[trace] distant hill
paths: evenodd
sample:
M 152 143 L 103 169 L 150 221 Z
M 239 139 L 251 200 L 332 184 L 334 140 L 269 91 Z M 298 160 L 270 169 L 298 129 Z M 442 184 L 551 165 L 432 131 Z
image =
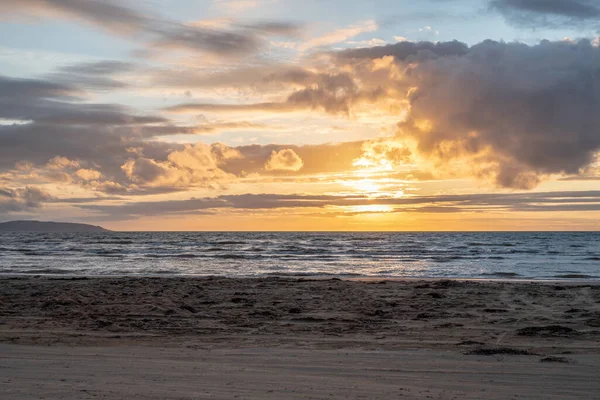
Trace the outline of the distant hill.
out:
M 28 220 L 30 221 L 13 221 L 0 223 L 0 232 L 107 232 L 109 231 L 99 226 L 90 225 L 86 224 L 53 222 L 47 222 Z

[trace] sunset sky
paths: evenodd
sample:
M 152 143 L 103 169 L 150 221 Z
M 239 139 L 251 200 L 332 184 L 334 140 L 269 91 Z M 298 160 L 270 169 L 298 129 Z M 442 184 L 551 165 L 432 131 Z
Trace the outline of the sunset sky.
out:
M 33 219 L 92 223 L 119 230 L 600 230 L 600 0 L 379 0 L 350 2 L 335 0 L 101 0 L 0 0 L 0 220 Z

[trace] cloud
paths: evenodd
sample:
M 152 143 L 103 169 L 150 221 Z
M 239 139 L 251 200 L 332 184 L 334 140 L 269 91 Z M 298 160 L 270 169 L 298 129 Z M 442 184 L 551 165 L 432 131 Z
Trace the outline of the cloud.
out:
M 229 122 L 212 122 L 191 126 L 181 126 L 169 124 L 149 125 L 136 125 L 135 130 L 136 136 L 147 138 L 152 138 L 160 136 L 181 135 L 194 135 L 217 134 L 226 131 L 266 130 L 277 130 L 278 126 L 271 126 L 259 123 L 244 121 L 233 121 Z M 124 134 L 131 131 L 131 126 L 128 126 L 115 128 L 115 131 L 123 131 Z
M 85 181 L 96 181 L 102 178 L 102 174 L 100 172 L 93 169 L 80 169 L 75 172 L 75 173 L 78 177 Z
M 278 0 L 213 0 L 213 4 L 219 8 L 230 13 L 241 13 L 260 6 L 265 6 L 274 4 L 278 2 Z
M 371 103 L 384 95 L 384 91 L 381 87 L 367 88 L 360 88 L 355 80 L 348 73 L 322 73 L 313 76 L 307 80 L 303 88 L 293 91 L 283 101 L 243 104 L 186 103 L 166 108 L 165 111 L 176 113 L 186 113 L 202 111 L 223 112 L 263 112 L 280 113 L 304 110 L 321 110 L 333 114 L 348 114 L 354 105 L 361 103 Z
M 128 37 L 135 35 L 135 39 L 146 42 L 146 51 L 156 49 L 180 49 L 204 52 L 222 56 L 239 56 L 248 55 L 257 51 L 268 43 L 263 36 L 275 35 L 280 36 L 295 35 L 299 28 L 296 23 L 266 21 L 256 24 L 234 26 L 226 30 L 181 23 L 140 11 L 128 6 L 128 2 L 118 2 L 110 0 L 21 0 L 17 2 L 6 0 L 0 0 L 0 10 L 4 15 L 19 14 L 19 13 L 41 17 L 60 17 L 82 21 L 113 33 Z
M 298 36 L 301 32 L 302 25 L 294 22 L 290 22 L 272 21 L 265 20 L 253 23 L 241 25 L 243 27 L 252 30 L 256 31 L 261 34 L 278 35 L 278 36 L 293 37 Z
M 23 120 L 18 124 L 0 124 L 0 170 L 4 179 L 13 182 L 76 184 L 91 190 L 109 193 L 143 194 L 183 190 L 195 186 L 218 187 L 234 175 L 221 169 L 222 164 L 234 161 L 241 156 L 236 150 L 222 144 L 188 146 L 152 140 L 156 136 L 214 133 L 224 130 L 258 129 L 263 125 L 244 121 L 206 123 L 196 126 L 176 126 L 163 117 L 148 115 L 135 115 L 125 107 L 108 104 L 91 104 L 80 101 L 78 89 L 72 85 L 56 84 L 43 80 L 27 80 L 0 77 L 0 118 Z M 91 65 L 99 74 L 109 66 Z
M 490 3 L 490 8 L 501 13 L 506 20 L 511 23 L 518 26 L 535 27 L 556 27 L 571 26 L 579 28 L 582 23 L 589 22 L 598 25 L 597 20 L 600 15 L 600 2 L 596 0 L 492 0 Z
M 0 98 L 6 106 L 10 105 L 8 100 L 19 101 L 25 101 L 38 100 L 52 98 L 59 100 L 67 100 L 75 98 L 82 94 L 80 90 L 73 86 L 64 84 L 51 82 L 46 80 L 32 79 L 26 79 L 12 78 L 0 75 Z M 4 111 L 2 116 L 7 117 L 8 113 Z
M 266 194 L 253 194 L 225 195 L 214 197 L 146 202 L 135 202 L 118 205 L 102 205 L 76 204 L 77 207 L 98 213 L 106 218 L 132 218 L 143 216 L 161 214 L 199 214 L 214 213 L 221 209 L 262 210 L 287 209 L 293 208 L 300 209 L 319 208 L 332 215 L 340 215 L 340 207 L 344 215 L 355 213 L 356 207 L 388 206 L 385 212 L 417 212 L 438 213 L 461 212 L 495 212 L 515 211 L 519 212 L 584 211 L 600 211 L 600 191 L 566 191 L 562 192 L 468 194 L 456 195 L 398 197 L 387 197 L 373 198 L 360 195 L 344 196 L 340 195 Z
M 269 89 L 284 89 L 294 85 L 303 86 L 317 82 L 320 75 L 301 66 L 276 64 L 264 64 L 266 65 L 237 67 L 228 69 L 224 68 L 216 71 L 207 72 L 196 68 L 163 70 L 157 70 L 151 77 L 152 84 L 173 87 L 190 89 L 225 88 L 248 88 L 263 92 Z
M 499 186 L 529 188 L 535 186 L 544 175 L 565 173 L 574 175 L 593 160 L 595 152 L 600 149 L 600 118 L 596 111 L 600 106 L 600 88 L 598 71 L 600 66 L 600 49 L 591 45 L 590 41 L 570 42 L 542 42 L 534 47 L 522 44 L 486 41 L 470 48 L 467 54 L 460 56 L 440 57 L 423 62 L 407 71 L 406 81 L 414 90 L 409 93 L 410 112 L 406 121 L 399 123 L 400 135 L 413 138 L 417 142 L 420 153 L 443 163 L 466 156 L 474 163 L 477 175 L 493 177 Z
M 80 167 L 80 163 L 77 161 L 70 160 L 66 157 L 60 156 L 56 156 L 49 160 L 46 166 L 49 169 L 55 170 L 76 169 Z
M 136 71 L 140 66 L 132 63 L 119 61 L 99 61 L 97 62 L 89 62 L 70 65 L 58 69 L 58 71 L 48 75 L 46 79 L 59 83 L 70 85 L 88 90 L 107 91 L 126 88 L 131 85 L 122 79 L 115 79 L 119 76 Z
M 0 168 L 4 182 L 75 184 L 87 189 L 103 193 L 136 195 L 186 190 L 196 187 L 221 188 L 238 177 L 264 173 L 264 166 L 274 152 L 290 149 L 304 161 L 303 173 L 311 174 L 352 169 L 352 160 L 361 154 L 361 142 L 307 146 L 276 145 L 231 147 L 220 144 L 187 146 L 153 140 L 157 136 L 180 134 L 214 133 L 220 130 L 261 128 L 260 124 L 241 121 L 207 123 L 196 126 L 184 127 L 173 125 L 165 118 L 148 115 L 142 116 L 131 114 L 129 110 L 118 105 L 94 104 L 61 100 L 80 93 L 70 85 L 54 85 L 42 80 L 5 80 L 9 98 L 0 91 L 0 103 L 7 106 L 0 109 L 0 116 L 17 117 L 29 122 L 10 125 L 0 125 Z M 288 173 L 300 173 L 289 169 Z
M 387 138 L 365 141 L 362 146 L 363 152 L 360 158 L 356 158 L 353 162 L 354 166 L 362 168 L 387 171 L 393 171 L 395 167 L 411 161 L 411 151 L 403 143 Z
M 24 13 L 47 17 L 58 16 L 78 19 L 99 26 L 125 33 L 129 33 L 138 30 L 146 24 L 149 17 L 130 8 L 110 0 L 103 1 L 89 0 L 84 1 L 78 0 L 22 0 L 15 2 L 4 0 L 0 0 L 0 9 L 5 13 Z
M 458 56 L 465 55 L 468 51 L 468 45 L 457 41 L 443 42 L 419 42 L 401 41 L 398 43 L 381 46 L 344 50 L 334 53 L 332 53 L 338 61 L 342 61 L 366 59 L 376 59 L 388 56 L 393 56 L 397 61 L 417 62 L 428 58 Z
M 17 212 L 32 211 L 41 207 L 43 203 L 48 202 L 54 199 L 49 193 L 39 188 L 28 186 L 27 187 L 18 189 L 0 188 L 0 214 Z
M 17 163 L 25 162 L 38 167 L 44 165 L 46 169 L 55 171 L 50 179 L 67 181 L 66 173 L 70 174 L 75 167 L 64 163 L 85 161 L 87 166 L 78 163 L 77 167 L 101 166 L 108 177 L 121 174 L 119 167 L 129 158 L 128 148 L 140 148 L 148 157 L 161 158 L 179 146 L 147 141 L 137 130 L 151 125 L 155 134 L 160 127 L 170 133 L 174 128 L 165 118 L 153 116 L 142 116 L 131 114 L 130 110 L 122 106 L 106 104 L 91 104 L 82 102 L 80 90 L 72 85 L 54 83 L 43 80 L 7 78 L 0 76 L 0 118 L 22 121 L 22 123 L 10 125 L 0 125 L 0 170 L 12 169 Z
M 163 117 L 133 115 L 125 108 L 117 105 L 93 104 L 62 101 L 78 91 L 71 86 L 54 84 L 40 80 L 17 80 L 0 77 L 0 97 L 0 116 L 28 121 L 20 124 L 0 125 L 0 170 L 14 182 L 27 181 L 34 183 L 46 183 L 77 184 L 89 189 L 109 193 L 141 193 L 180 190 L 197 185 L 207 187 L 216 186 L 231 176 L 219 168 L 220 164 L 236 156 L 236 151 L 221 144 L 189 146 L 146 140 L 155 136 L 182 133 L 214 132 L 220 129 L 244 129 L 255 125 L 242 122 L 224 122 L 193 127 L 176 127 Z
M 187 113 L 201 111 L 226 112 L 255 112 L 259 111 L 270 112 L 280 112 L 293 111 L 298 108 L 291 104 L 272 102 L 265 102 L 263 103 L 241 104 L 225 104 L 203 103 L 185 103 L 165 108 L 165 111 L 176 113 Z
M 433 43 L 427 42 L 403 42 L 391 45 L 329 53 L 335 66 L 345 70 L 355 89 L 344 92 L 329 91 L 336 94 L 335 103 L 344 107 L 321 107 L 325 112 L 336 113 L 341 109 L 351 114 L 361 103 L 355 99 L 365 99 L 364 104 L 389 113 L 394 104 L 404 108 L 405 117 L 399 112 L 398 134 L 401 140 L 413 140 L 418 154 L 429 162 L 439 175 L 447 174 L 470 175 L 483 179 L 493 179 L 499 187 L 532 188 L 547 176 L 554 174 L 576 174 L 593 161 L 594 155 L 600 148 L 600 118 L 596 111 L 600 106 L 600 48 L 586 40 L 553 42 L 543 41 L 536 45 L 497 42 L 488 40 L 470 47 L 460 42 Z M 323 101 L 327 98 L 308 88 L 309 92 Z M 311 98 L 312 104 L 319 104 L 318 100 Z
M 296 174 L 311 175 L 344 172 L 354 170 L 352 161 L 363 154 L 363 141 L 356 142 L 330 143 L 315 145 L 302 145 L 304 146 L 285 144 L 257 145 L 243 145 L 235 148 L 244 158 L 230 159 L 221 167 L 228 172 L 240 176 L 248 174 L 259 174 L 264 173 L 264 167 L 275 152 L 277 154 L 285 150 L 291 150 L 302 160 L 302 168 L 296 171 L 287 169 L 286 174 Z
M 282 113 L 303 110 L 318 110 L 333 114 L 354 115 L 358 112 L 371 112 L 375 110 L 389 117 L 398 116 L 398 137 L 413 142 L 417 154 L 432 166 L 438 176 L 473 176 L 485 180 L 493 180 L 498 186 L 516 188 L 533 188 L 546 177 L 555 174 L 576 174 L 593 161 L 594 154 L 600 150 L 600 118 L 596 111 L 600 106 L 600 48 L 587 40 L 550 42 L 543 41 L 536 45 L 487 41 L 471 46 L 458 42 L 402 42 L 390 45 L 325 53 L 331 63 L 314 69 L 295 82 L 280 79 L 292 90 L 281 102 L 233 104 L 188 103 L 169 108 L 170 112 L 269 112 Z
M 302 168 L 304 164 L 301 158 L 291 149 L 285 149 L 278 151 L 273 151 L 270 157 L 265 164 L 265 170 L 270 171 L 298 171 Z
M 258 50 L 261 46 L 261 38 L 249 32 L 224 31 L 220 31 L 212 29 L 205 29 L 193 26 L 167 24 L 166 26 L 160 26 L 152 28 L 152 32 L 157 36 L 152 41 L 149 48 L 160 50 L 178 50 L 176 49 L 186 50 L 203 51 L 218 55 L 227 56 L 241 56 L 250 54 Z
M 220 143 L 211 146 L 201 143 L 197 143 L 193 145 L 186 145 L 184 149 L 171 152 L 168 156 L 166 161 L 158 161 L 145 157 L 140 157 L 128 160 L 121 168 L 129 179 L 133 183 L 154 187 L 190 188 L 195 186 L 210 187 L 217 187 L 234 178 L 234 176 L 223 171 L 219 166 L 229 159 L 243 157 L 240 153 L 234 149 Z
M 368 20 L 362 21 L 348 27 L 335 30 L 318 37 L 313 38 L 306 42 L 299 45 L 297 50 L 303 52 L 316 47 L 323 47 L 342 42 L 365 32 L 372 32 L 379 29 L 375 20 L 370 19 Z
M 163 123 L 168 121 L 164 118 L 153 116 L 133 116 L 130 110 L 120 105 L 84 103 L 85 93 L 82 89 L 72 83 L 56 82 L 45 79 L 22 79 L 0 76 L 0 118 L 24 121 L 35 121 L 40 124 L 49 125 L 79 124 L 84 125 L 126 125 Z

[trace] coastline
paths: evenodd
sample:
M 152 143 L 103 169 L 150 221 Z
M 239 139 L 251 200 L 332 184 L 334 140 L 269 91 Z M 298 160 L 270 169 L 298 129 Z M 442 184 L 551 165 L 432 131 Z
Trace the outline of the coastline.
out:
M 117 274 L 95 275 L 60 273 L 0 273 L 0 280 L 23 279 L 73 280 L 106 279 L 231 279 L 235 280 L 272 279 L 311 280 L 335 280 L 364 282 L 379 281 L 404 282 L 427 281 L 434 281 L 485 282 L 530 283 L 555 284 L 581 284 L 600 285 L 600 277 L 572 278 L 544 278 L 491 276 L 489 277 L 452 277 L 448 276 L 440 277 L 404 276 L 366 276 L 354 274 L 338 274 L 334 275 L 320 274 L 279 274 L 275 273 L 268 275 L 229 275 L 179 274 L 169 274 L 165 273 L 153 274 L 146 273 L 140 274 Z

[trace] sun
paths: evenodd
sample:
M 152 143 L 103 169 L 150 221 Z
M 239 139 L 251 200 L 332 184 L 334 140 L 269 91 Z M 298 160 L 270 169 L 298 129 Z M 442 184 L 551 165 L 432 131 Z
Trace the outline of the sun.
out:
M 379 193 L 381 190 L 381 186 L 376 180 L 367 178 L 366 179 L 362 179 L 351 182 L 348 183 L 352 188 L 358 191 L 368 194 Z

